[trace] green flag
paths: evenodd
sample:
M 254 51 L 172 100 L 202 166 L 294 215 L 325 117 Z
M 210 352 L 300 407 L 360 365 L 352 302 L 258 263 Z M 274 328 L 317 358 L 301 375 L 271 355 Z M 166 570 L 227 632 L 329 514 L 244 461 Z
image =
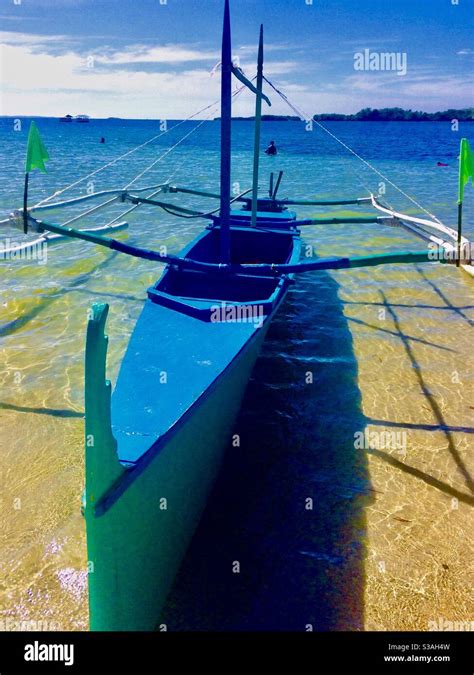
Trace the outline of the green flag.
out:
M 459 168 L 459 188 L 458 199 L 459 203 L 462 203 L 464 194 L 464 187 L 469 181 L 470 178 L 474 185 L 474 154 L 467 139 L 463 138 L 460 145 Z
M 25 169 L 27 173 L 36 168 L 43 172 L 46 172 L 44 162 L 49 159 L 48 153 L 40 137 L 38 129 L 34 121 L 32 121 L 30 125 L 28 140 L 26 162 Z

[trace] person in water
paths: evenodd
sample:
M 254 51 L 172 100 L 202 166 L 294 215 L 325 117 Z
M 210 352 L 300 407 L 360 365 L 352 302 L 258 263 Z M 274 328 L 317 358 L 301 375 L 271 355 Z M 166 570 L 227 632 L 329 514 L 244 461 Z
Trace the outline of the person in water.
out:
M 275 145 L 275 143 L 272 139 L 272 141 L 270 141 L 270 145 L 268 147 L 265 151 L 266 154 L 271 155 L 276 155 L 277 153 L 277 149 Z
M 103 137 L 101 137 L 100 142 L 101 144 L 105 143 L 105 138 Z

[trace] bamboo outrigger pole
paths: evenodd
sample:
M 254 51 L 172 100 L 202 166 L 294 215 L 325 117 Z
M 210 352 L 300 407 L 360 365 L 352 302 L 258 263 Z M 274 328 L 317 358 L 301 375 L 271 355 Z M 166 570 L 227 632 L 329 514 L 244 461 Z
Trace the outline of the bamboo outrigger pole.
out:
M 471 178 L 474 184 L 474 154 L 470 147 L 469 143 L 466 138 L 462 138 L 460 144 L 459 169 L 458 207 L 457 238 L 457 254 L 456 265 L 460 267 L 462 234 L 462 212 L 463 206 L 464 188 Z
M 276 276 L 281 274 L 298 273 L 321 270 L 354 268 L 372 266 L 383 264 L 434 262 L 445 263 L 450 261 L 433 259 L 433 254 L 430 250 L 418 252 L 404 251 L 350 258 L 346 257 L 331 257 L 292 264 L 270 264 L 266 263 L 244 264 L 237 264 L 207 263 L 160 252 L 131 245 L 112 238 L 107 238 L 90 231 L 80 230 L 43 221 L 36 220 L 32 216 L 28 216 L 29 225 L 37 232 L 47 231 L 68 237 L 83 240 L 131 256 L 164 264 L 168 264 L 181 268 L 206 272 L 244 274 L 250 273 L 254 276 Z
M 229 0 L 226 0 L 224 13 L 221 64 L 221 153 L 220 176 L 220 257 L 221 263 L 226 264 L 230 263 L 230 194 L 231 172 L 231 94 L 232 65 L 230 15 Z
M 260 32 L 258 52 L 257 77 L 256 87 L 257 89 L 256 99 L 255 118 L 254 152 L 253 175 L 252 207 L 251 226 L 255 228 L 257 220 L 258 200 L 259 159 L 260 153 L 261 121 L 262 101 L 263 73 L 263 25 L 260 25 Z

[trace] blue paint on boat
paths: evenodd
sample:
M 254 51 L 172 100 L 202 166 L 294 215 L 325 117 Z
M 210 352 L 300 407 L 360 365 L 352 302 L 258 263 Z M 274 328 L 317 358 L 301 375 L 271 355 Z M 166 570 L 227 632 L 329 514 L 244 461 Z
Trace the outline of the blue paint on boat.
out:
M 207 391 L 246 346 L 272 317 L 287 291 L 292 276 L 259 277 L 232 275 L 223 275 L 181 270 L 169 266 L 158 281 L 148 292 L 148 298 L 135 328 L 122 364 L 112 400 L 112 429 L 118 443 L 118 458 L 127 466 L 136 465 L 146 453 L 160 447 L 162 439 L 170 434 L 181 419 Z M 271 233 L 248 228 L 231 228 L 230 233 L 230 253 L 232 262 L 297 262 L 300 256 L 300 238 L 296 229 L 276 239 Z M 194 260 L 214 262 L 219 258 L 219 228 L 211 228 L 202 233 L 180 254 Z M 239 321 L 222 321 L 222 313 L 233 309 L 241 316 Z M 242 309 L 249 310 L 244 316 Z

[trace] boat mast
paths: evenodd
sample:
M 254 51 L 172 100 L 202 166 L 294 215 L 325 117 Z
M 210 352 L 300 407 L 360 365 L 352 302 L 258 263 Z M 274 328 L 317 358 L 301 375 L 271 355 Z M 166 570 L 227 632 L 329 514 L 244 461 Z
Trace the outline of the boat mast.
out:
M 261 124 L 262 97 L 263 77 L 263 25 L 260 25 L 260 32 L 258 52 L 257 77 L 257 81 L 256 85 L 257 91 L 256 99 L 255 118 L 254 153 L 253 178 L 251 226 L 255 228 L 257 218 L 258 196 L 259 162 L 260 150 Z
M 229 0 L 225 0 L 222 42 L 221 71 L 221 152 L 220 179 L 220 262 L 226 264 L 230 262 L 230 194 L 231 172 L 231 89 L 232 67 L 230 18 Z

